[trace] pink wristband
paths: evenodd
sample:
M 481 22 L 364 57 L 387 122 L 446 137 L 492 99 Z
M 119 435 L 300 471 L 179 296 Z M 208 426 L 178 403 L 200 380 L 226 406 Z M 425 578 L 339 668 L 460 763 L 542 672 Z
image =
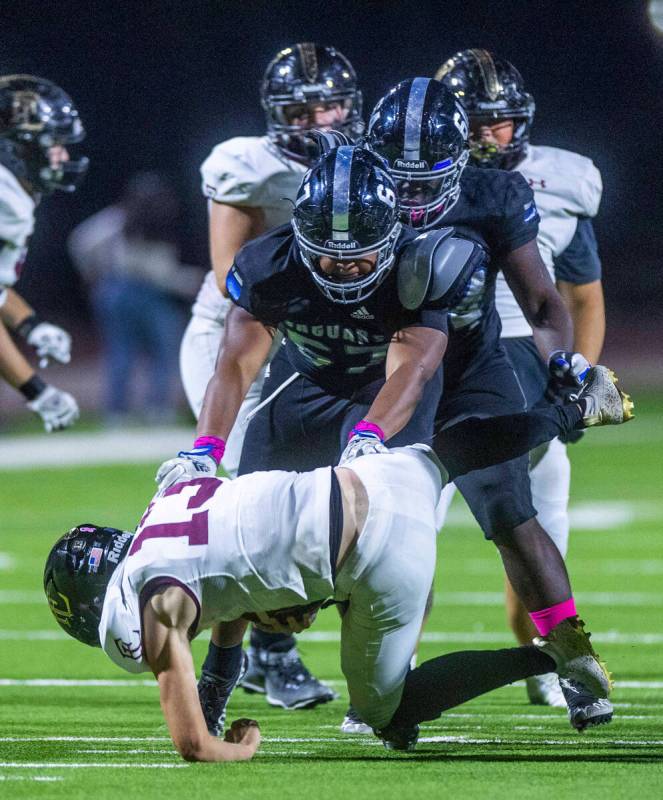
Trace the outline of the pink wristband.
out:
M 366 420 L 360 420 L 353 428 L 348 435 L 348 439 L 357 434 L 372 434 L 376 436 L 383 442 L 384 440 L 384 433 L 379 426 Z
M 209 454 L 215 461 L 218 465 L 222 459 L 225 451 L 226 443 L 220 438 L 213 436 L 203 436 L 196 439 L 193 446 L 194 448 L 203 447 L 211 447 Z

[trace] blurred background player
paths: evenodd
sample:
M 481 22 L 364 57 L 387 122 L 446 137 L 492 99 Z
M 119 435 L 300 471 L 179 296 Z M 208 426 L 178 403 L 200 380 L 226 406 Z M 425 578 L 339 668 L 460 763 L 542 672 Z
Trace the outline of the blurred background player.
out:
M 73 102 L 59 87 L 47 80 L 29 75 L 0 76 L 0 376 L 24 396 L 29 408 L 40 416 L 47 432 L 72 426 L 79 415 L 76 400 L 68 393 L 46 383 L 17 349 L 10 335 L 10 331 L 23 337 L 36 352 L 40 367 L 45 367 L 51 359 L 64 364 L 70 362 L 71 338 L 62 328 L 41 320 L 30 305 L 12 288 L 18 278 L 27 253 L 28 241 L 33 231 L 36 208 L 42 197 L 56 190 L 73 192 L 88 169 L 88 158 L 71 159 L 67 147 L 84 139 L 84 130 Z
M 280 51 L 267 67 L 260 89 L 261 103 L 266 114 L 267 134 L 259 137 L 236 137 L 217 145 L 202 166 L 203 192 L 209 200 L 209 232 L 212 269 L 207 275 L 192 310 L 192 318 L 185 332 L 180 351 L 180 370 L 186 394 L 195 416 L 199 417 L 206 388 L 213 374 L 221 340 L 225 317 L 231 304 L 226 292 L 226 278 L 236 253 L 244 243 L 273 227 L 291 221 L 293 203 L 304 174 L 319 150 L 313 141 L 307 141 L 306 132 L 313 128 L 342 131 L 353 139 L 362 132 L 362 99 L 354 70 L 348 60 L 335 48 L 311 43 L 299 43 Z M 270 696 L 288 706 L 309 705 L 330 700 L 335 694 L 311 675 L 296 654 L 293 637 L 266 634 L 253 629 L 249 654 L 249 667 L 244 682 L 245 687 L 257 692 L 265 692 L 265 665 L 269 664 Z M 262 373 L 251 388 L 226 447 L 223 466 L 230 475 L 236 476 L 247 422 L 246 415 L 258 404 L 264 377 Z
M 177 192 L 167 176 L 152 172 L 141 172 L 132 177 L 120 201 L 96 213 L 75 228 L 67 241 L 71 257 L 89 287 L 97 326 L 100 332 L 105 362 L 105 389 L 104 408 L 106 423 L 117 426 L 125 423 L 131 411 L 130 394 L 136 380 L 138 359 L 142 356 L 146 367 L 143 371 L 147 378 L 147 394 L 140 406 L 141 419 L 150 424 L 173 422 L 176 402 L 171 392 L 176 383 L 178 347 L 185 323 L 183 309 L 179 300 L 191 300 L 195 295 L 203 275 L 202 270 L 182 267 L 178 243 L 180 208 Z
M 456 54 L 441 66 L 435 75 L 457 95 L 469 115 L 471 164 L 478 167 L 517 171 L 525 177 L 533 191 L 540 219 L 537 241 L 544 263 L 569 309 L 574 325 L 573 350 L 582 353 L 592 364 L 598 361 L 603 344 L 605 321 L 600 262 L 591 221 L 598 211 L 602 189 L 601 175 L 590 159 L 563 149 L 528 144 L 535 107 L 534 99 L 525 89 L 521 75 L 511 63 L 482 49 L 468 49 Z M 496 302 L 502 325 L 502 339 L 530 407 L 542 402 L 547 388 L 558 401 L 563 390 L 559 383 L 549 382 L 550 376 L 535 346 L 532 331 L 504 277 L 500 273 L 496 286 Z M 564 557 L 567 551 L 569 528 L 568 510 L 570 467 L 564 443 L 556 439 L 532 455 L 531 482 L 533 499 L 539 522 L 551 537 Z M 555 675 L 531 677 L 526 683 L 531 703 L 566 706 Z M 536 633 L 528 616 L 507 580 L 507 605 L 509 621 L 518 641 L 529 641 Z M 444 502 L 448 505 L 454 492 L 450 485 L 444 492 Z M 576 441 L 580 434 L 576 433 L 569 440 Z

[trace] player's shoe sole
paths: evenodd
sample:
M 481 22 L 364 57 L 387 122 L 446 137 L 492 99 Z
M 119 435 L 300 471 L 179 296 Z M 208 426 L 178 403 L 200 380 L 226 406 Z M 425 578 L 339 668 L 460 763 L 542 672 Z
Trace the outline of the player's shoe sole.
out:
M 560 687 L 568 706 L 569 719 L 573 727 L 579 732 L 583 732 L 588 728 L 612 722 L 613 708 L 611 701 L 604 698 L 599 699 L 591 695 L 581 683 L 575 683 L 564 678 L 560 678 Z
M 586 427 L 621 424 L 634 418 L 634 404 L 630 396 L 617 387 L 618 378 L 613 371 L 601 365 L 597 365 L 589 370 L 578 398 L 587 400 L 587 407 L 583 420 Z

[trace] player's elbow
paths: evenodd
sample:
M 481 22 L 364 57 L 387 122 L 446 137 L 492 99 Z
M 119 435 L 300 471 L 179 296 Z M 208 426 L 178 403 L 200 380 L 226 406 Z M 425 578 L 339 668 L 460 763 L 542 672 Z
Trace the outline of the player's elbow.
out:
M 194 735 L 187 735 L 174 739 L 174 744 L 177 751 L 184 760 L 190 762 L 198 762 L 207 760 L 205 757 L 205 743 L 202 737 Z

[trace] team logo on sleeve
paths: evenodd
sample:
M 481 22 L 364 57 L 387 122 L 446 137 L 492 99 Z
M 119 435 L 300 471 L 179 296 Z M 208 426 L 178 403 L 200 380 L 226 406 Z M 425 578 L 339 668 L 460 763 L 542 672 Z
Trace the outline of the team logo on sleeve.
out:
M 236 301 L 239 299 L 242 290 L 243 280 L 236 267 L 237 266 L 233 266 L 228 274 L 226 281 L 226 287 L 231 298 Z
M 524 215 L 523 222 L 528 223 L 535 219 L 537 215 L 537 209 L 535 204 L 532 200 L 530 203 L 524 205 Z

